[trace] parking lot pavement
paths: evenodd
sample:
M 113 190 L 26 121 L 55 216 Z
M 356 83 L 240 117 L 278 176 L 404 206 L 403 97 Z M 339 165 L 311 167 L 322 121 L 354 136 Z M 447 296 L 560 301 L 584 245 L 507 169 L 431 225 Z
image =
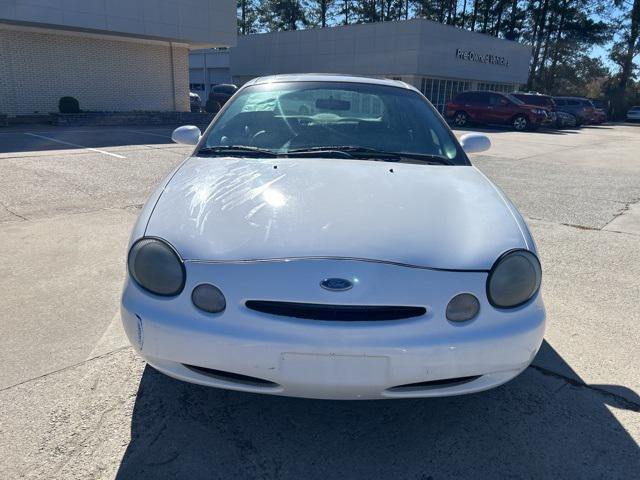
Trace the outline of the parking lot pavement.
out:
M 127 345 L 119 323 L 118 306 L 128 234 L 139 209 L 154 186 L 184 158 L 190 148 L 169 144 L 169 128 L 124 129 L 16 128 L 0 130 L 0 239 L 0 289 L 3 300 L 0 332 L 0 478 L 390 478 L 633 478 L 640 469 L 640 304 L 640 130 L 640 126 L 608 125 L 558 133 L 488 131 L 494 147 L 471 161 L 502 188 L 523 212 L 536 238 L 544 270 L 543 290 L 548 316 L 546 340 L 532 367 L 512 382 L 491 391 L 469 396 L 442 399 L 369 402 L 331 402 L 269 397 L 216 390 L 181 383 L 157 373 L 138 359 Z

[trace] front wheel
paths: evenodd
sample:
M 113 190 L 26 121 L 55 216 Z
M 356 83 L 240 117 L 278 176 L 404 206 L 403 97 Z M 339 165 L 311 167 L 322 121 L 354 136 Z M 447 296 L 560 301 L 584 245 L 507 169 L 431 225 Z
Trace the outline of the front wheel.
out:
M 468 114 L 465 112 L 458 112 L 454 115 L 454 119 L 453 121 L 455 126 L 459 127 L 463 127 L 468 126 L 470 120 Z
M 513 119 L 512 124 L 513 128 L 517 131 L 524 131 L 528 129 L 529 127 L 529 121 L 527 117 L 523 115 L 518 115 Z

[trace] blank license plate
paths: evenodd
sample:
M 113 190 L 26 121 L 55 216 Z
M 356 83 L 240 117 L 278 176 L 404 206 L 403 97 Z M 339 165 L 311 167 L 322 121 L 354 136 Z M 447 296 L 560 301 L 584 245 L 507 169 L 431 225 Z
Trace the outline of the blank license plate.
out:
M 282 353 L 280 365 L 283 376 L 292 382 L 304 384 L 308 383 L 334 385 L 384 385 L 388 377 L 389 363 L 389 357 L 377 356 L 340 355 Z

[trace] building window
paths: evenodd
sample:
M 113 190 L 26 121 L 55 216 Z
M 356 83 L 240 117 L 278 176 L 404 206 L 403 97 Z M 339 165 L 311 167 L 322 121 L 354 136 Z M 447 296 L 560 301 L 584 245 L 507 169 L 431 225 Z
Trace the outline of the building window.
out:
M 496 83 L 488 82 L 478 82 L 478 90 L 492 91 L 505 93 L 509 93 L 515 89 L 513 84 Z
M 204 91 L 204 89 L 205 85 L 201 83 L 190 83 L 190 90 L 195 92 L 196 91 Z
M 438 79 L 425 77 L 421 79 L 421 91 L 431 102 L 437 110 L 443 114 L 447 103 L 460 93 L 472 89 L 472 82 L 468 81 L 453 80 L 447 79 Z

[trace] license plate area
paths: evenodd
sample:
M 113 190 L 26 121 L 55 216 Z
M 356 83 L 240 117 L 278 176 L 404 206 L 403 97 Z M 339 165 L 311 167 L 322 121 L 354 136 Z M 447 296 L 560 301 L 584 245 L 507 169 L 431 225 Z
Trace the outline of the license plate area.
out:
M 312 384 L 344 386 L 358 386 L 385 385 L 387 381 L 389 372 L 389 358 L 382 356 L 348 355 L 328 354 L 294 353 L 281 353 L 280 366 L 283 377 L 289 382 L 299 384 Z

